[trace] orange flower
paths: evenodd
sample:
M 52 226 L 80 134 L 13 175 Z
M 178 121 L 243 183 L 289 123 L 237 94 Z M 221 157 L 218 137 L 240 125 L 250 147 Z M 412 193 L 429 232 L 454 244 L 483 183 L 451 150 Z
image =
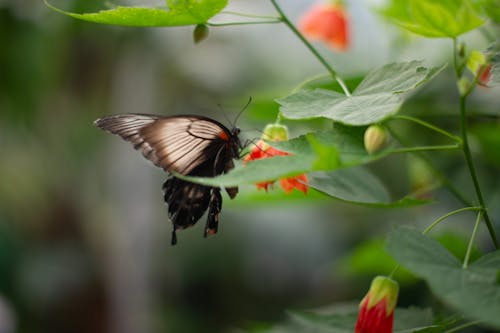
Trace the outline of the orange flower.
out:
M 355 329 L 355 333 L 392 333 L 393 331 L 394 310 L 396 305 L 399 289 L 397 282 L 387 277 L 381 276 L 377 276 L 373 281 L 367 294 L 360 303 L 360 309 Z
M 316 4 L 300 18 L 298 26 L 303 35 L 312 40 L 320 40 L 326 43 L 332 48 L 341 51 L 346 50 L 349 44 L 348 33 L 348 21 L 344 6 L 337 1 L 330 1 L 332 2 L 321 4 Z
M 263 140 L 259 140 L 254 146 L 250 153 L 245 156 L 243 163 L 245 164 L 251 161 L 266 158 L 277 156 L 284 156 L 291 155 L 290 153 L 276 149 L 277 148 L 272 147 Z M 280 179 L 280 185 L 286 193 L 290 193 L 294 188 L 306 194 L 308 189 L 308 180 L 306 174 L 302 174 L 297 176 Z M 272 141 L 283 141 L 288 139 L 288 132 L 285 126 L 273 124 L 266 126 L 263 137 Z M 266 181 L 255 184 L 258 189 L 263 189 L 267 192 L 268 188 L 274 184 L 274 181 Z

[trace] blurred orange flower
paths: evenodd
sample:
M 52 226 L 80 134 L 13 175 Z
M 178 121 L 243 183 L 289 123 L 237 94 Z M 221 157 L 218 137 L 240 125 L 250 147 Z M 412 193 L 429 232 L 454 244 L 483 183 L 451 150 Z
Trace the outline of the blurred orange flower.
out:
M 481 68 L 478 80 L 478 84 L 482 86 L 487 87 L 490 79 L 491 77 L 491 70 L 492 66 L 493 65 L 489 64 L 486 66 Z
M 332 48 L 336 50 L 343 51 L 347 49 L 349 45 L 348 30 L 348 20 L 344 6 L 339 1 L 332 1 L 328 3 L 315 4 L 300 18 L 298 26 L 303 35 L 312 40 L 320 40 L 326 43 Z

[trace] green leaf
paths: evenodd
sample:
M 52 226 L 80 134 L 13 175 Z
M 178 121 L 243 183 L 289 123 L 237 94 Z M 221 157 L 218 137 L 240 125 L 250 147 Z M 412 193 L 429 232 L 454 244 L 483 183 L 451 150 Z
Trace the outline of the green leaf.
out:
M 478 2 L 480 3 L 482 8 L 482 12 L 486 15 L 491 19 L 497 23 L 500 23 L 500 2 L 497 0 L 483 0 Z
M 54 7 L 44 0 L 45 4 L 50 8 L 61 13 L 72 17 L 78 19 L 96 23 L 125 26 L 148 27 L 160 27 L 189 25 L 206 23 L 212 17 L 221 11 L 227 4 L 227 0 L 186 0 L 168 1 L 168 8 L 129 7 L 119 6 L 112 9 L 102 10 L 98 12 L 81 14 L 70 12 Z
M 323 144 L 312 134 L 307 134 L 306 138 L 308 142 L 316 154 L 316 158 L 313 162 L 312 168 L 316 170 L 331 170 L 337 168 L 340 164 L 340 157 L 336 147 Z
M 467 269 L 463 269 L 459 260 L 455 257 L 439 243 L 415 230 L 404 228 L 399 228 L 391 232 L 387 241 L 387 248 L 390 254 L 399 262 L 414 273 L 427 281 L 432 291 L 445 302 L 460 310 L 464 316 L 480 320 L 484 323 L 500 329 L 500 285 L 497 280 L 497 275 L 500 269 L 500 251 L 496 251 L 485 256 L 470 265 Z
M 305 119 L 323 117 L 348 125 L 360 126 L 379 122 L 398 112 L 403 100 L 401 93 L 407 92 L 428 81 L 440 72 L 445 66 L 430 69 L 423 67 L 421 61 L 413 61 L 405 63 L 395 63 L 386 65 L 369 73 L 356 89 L 352 95 L 348 96 L 332 91 L 323 89 L 301 90 L 277 101 L 281 105 L 280 110 L 285 117 L 292 119 Z
M 454 38 L 478 27 L 482 25 L 484 21 L 476 11 L 470 1 L 466 0 L 445 0 L 441 1 L 425 0 L 393 0 L 380 12 L 396 24 L 414 33 L 428 37 L 447 37 Z
M 336 199 L 351 203 L 370 206 L 387 207 L 402 207 L 429 203 L 426 201 L 410 198 L 405 198 L 393 201 L 382 182 L 365 168 L 359 167 L 355 168 L 347 168 L 329 172 L 314 172 L 308 174 L 309 186 Z
M 176 177 L 189 181 L 204 185 L 225 187 L 236 186 L 240 184 L 251 184 L 266 181 L 271 181 L 279 178 L 288 177 L 303 173 L 311 170 L 314 159 L 314 156 L 303 156 L 293 155 L 291 156 L 279 156 L 252 161 L 245 165 L 240 165 L 226 174 L 215 177 L 200 177 L 184 176 L 179 174 L 175 174 Z

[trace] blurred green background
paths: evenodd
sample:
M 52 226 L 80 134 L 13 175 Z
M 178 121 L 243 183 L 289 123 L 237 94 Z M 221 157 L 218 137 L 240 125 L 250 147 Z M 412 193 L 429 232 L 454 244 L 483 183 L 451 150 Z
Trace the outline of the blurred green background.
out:
M 331 303 L 362 299 L 374 274 L 388 274 L 394 267 L 382 250 L 384 234 L 394 225 L 407 224 L 422 228 L 441 215 L 461 205 L 445 190 L 436 189 L 428 196 L 441 202 L 417 208 L 385 210 L 343 204 L 312 192 L 305 198 L 300 192 L 286 197 L 278 188 L 267 194 L 245 185 L 236 200 L 225 199 L 219 234 L 206 240 L 202 236 L 203 222 L 179 234 L 179 245 L 170 247 L 170 227 L 160 188 L 166 175 L 147 161 L 128 144 L 91 126 L 94 119 L 114 113 L 204 114 L 228 124 L 252 95 L 253 103 L 238 121 L 245 140 L 257 139 L 266 123 L 274 120 L 278 108 L 272 99 L 284 96 L 308 76 L 324 72 L 318 63 L 284 26 L 276 25 L 211 28 L 209 38 L 196 46 L 192 41 L 192 27 L 161 29 L 122 28 L 81 22 L 48 10 L 40 0 L 0 0 L 0 332 L 226 332 L 284 318 L 286 309 L 326 306 Z M 450 61 L 451 41 L 427 40 L 406 35 L 383 21 L 370 10 L 378 1 L 353 1 L 348 4 L 352 26 L 352 46 L 347 53 L 337 54 L 318 44 L 320 50 L 349 82 L 355 83 L 371 68 L 396 60 L 425 59 L 432 65 Z M 494 222 L 500 221 L 498 132 L 499 89 L 478 89 L 471 101 L 474 150 Z M 414 95 L 404 108 L 404 113 L 420 115 L 454 132 L 457 95 L 450 70 Z M 383 179 L 396 199 L 422 187 L 433 187 L 436 183 L 426 168 L 412 156 L 394 156 L 369 167 Z M 455 217 L 439 230 L 441 239 L 461 257 L 475 216 L 466 214 Z M 401 272 L 402 293 L 399 304 L 439 305 L 421 282 Z M 445 174 L 456 181 L 465 193 L 472 193 L 461 158 L 450 153 L 433 155 Z M 439 143 L 440 139 L 419 128 L 395 122 L 392 128 L 410 143 Z M 267 1 L 232 0 L 228 9 L 248 13 L 274 14 Z M 102 1 L 50 2 L 74 11 L 102 8 Z M 313 2 L 305 1 L 281 2 L 294 21 Z M 293 136 L 324 125 L 320 122 L 286 122 Z M 474 32 L 466 36 L 469 45 L 483 48 L 487 41 Z M 477 252 L 492 248 L 487 235 L 482 229 Z M 220 22 L 234 18 L 221 15 Z

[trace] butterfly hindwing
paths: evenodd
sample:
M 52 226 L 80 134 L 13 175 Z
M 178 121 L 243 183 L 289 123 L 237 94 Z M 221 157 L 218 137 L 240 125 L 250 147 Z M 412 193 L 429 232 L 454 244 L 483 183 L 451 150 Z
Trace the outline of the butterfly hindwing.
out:
M 223 125 L 216 121 L 206 117 L 192 115 L 163 117 L 154 115 L 136 114 L 126 114 L 105 117 L 94 121 L 96 126 L 113 134 L 117 135 L 130 142 L 148 159 L 168 172 L 175 172 L 185 175 L 211 177 L 225 173 L 234 167 L 233 159 L 238 157 L 240 142 L 238 138 L 239 129 L 230 131 Z M 194 225 L 208 209 L 207 224 L 203 235 L 215 234 L 217 231 L 219 216 L 222 206 L 222 197 L 219 188 L 201 185 L 185 181 L 171 175 L 163 185 L 164 199 L 168 206 L 168 212 L 169 218 L 173 224 L 172 245 L 177 242 L 176 231 Z M 231 199 L 239 192 L 237 187 L 225 188 Z

